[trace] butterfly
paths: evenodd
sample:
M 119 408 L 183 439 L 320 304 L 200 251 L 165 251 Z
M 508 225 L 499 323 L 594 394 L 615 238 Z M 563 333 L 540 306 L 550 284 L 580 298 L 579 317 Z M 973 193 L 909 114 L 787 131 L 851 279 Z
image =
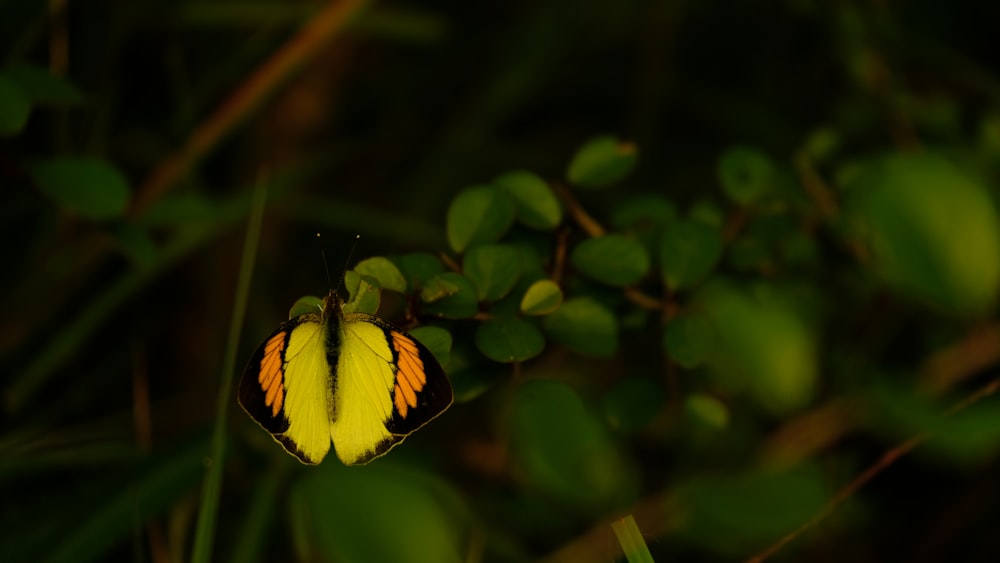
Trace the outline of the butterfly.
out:
M 282 323 L 255 351 L 239 383 L 238 401 L 242 408 L 288 452 L 306 464 L 319 464 L 328 453 L 332 444 L 340 460 L 346 465 L 364 464 L 383 455 L 409 435 L 446 410 L 453 401 L 452 387 L 442 367 L 426 347 L 409 334 L 376 316 L 359 312 L 344 313 L 344 301 L 331 289 L 318 310 L 307 312 Z

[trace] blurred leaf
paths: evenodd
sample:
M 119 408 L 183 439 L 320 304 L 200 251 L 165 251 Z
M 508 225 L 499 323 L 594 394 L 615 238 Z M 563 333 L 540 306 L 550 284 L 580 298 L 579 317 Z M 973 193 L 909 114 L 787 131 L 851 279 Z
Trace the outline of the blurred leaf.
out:
M 559 500 L 581 509 L 596 513 L 606 509 L 632 490 L 632 473 L 621 458 L 606 430 L 586 407 L 574 390 L 563 383 L 551 380 L 533 379 L 525 382 L 517 388 L 513 400 L 511 416 L 511 446 L 513 455 L 531 485 Z
M 152 227 L 165 226 L 175 226 L 182 225 L 187 222 L 209 220 L 214 216 L 215 206 L 203 194 L 196 192 L 179 194 L 169 193 L 157 201 L 143 214 L 140 220 L 144 225 Z
M 447 368 L 447 373 L 453 387 L 455 402 L 460 403 L 471 401 L 493 388 L 498 382 L 508 380 L 510 375 L 510 367 L 505 365 L 488 360 L 471 346 L 458 346 L 453 349 Z
M 698 284 L 711 272 L 722 255 L 723 245 L 721 232 L 716 228 L 699 221 L 683 220 L 670 225 L 665 229 L 661 240 L 660 253 L 661 272 L 667 285 L 672 290 L 688 289 Z
M 756 149 L 748 147 L 733 147 L 724 152 L 719 159 L 717 167 L 719 179 L 723 190 L 732 201 L 741 206 L 746 206 L 760 201 L 774 190 L 775 174 L 774 165 L 768 157 Z
M 93 220 L 103 220 L 122 216 L 126 209 L 129 197 L 129 187 L 123 175 L 114 167 L 104 160 L 81 157 L 62 157 L 36 161 L 27 167 L 35 182 L 44 193 L 61 205 L 86 218 Z
M 706 360 L 721 383 L 735 389 L 748 387 L 760 403 L 775 413 L 784 413 L 801 408 L 811 400 L 816 389 L 818 373 L 818 343 L 815 332 L 789 302 L 779 297 L 777 292 L 759 291 L 752 295 L 720 283 L 712 285 L 699 294 L 698 301 L 710 321 L 716 344 Z
M 453 272 L 443 272 L 427 280 L 420 293 L 421 299 L 424 303 L 423 310 L 428 313 L 447 318 L 469 318 L 478 313 L 478 295 L 474 284 L 464 275 Z
M 660 383 L 646 377 L 628 377 L 617 382 L 603 397 L 603 408 L 605 417 L 612 429 L 627 432 L 633 432 L 646 426 L 661 410 L 665 402 L 665 391 Z
M 654 561 L 642 533 L 633 517 L 630 513 L 628 516 L 619 519 L 612 522 L 611 526 L 617 538 L 628 563 L 653 563 Z
M 20 88 L 35 104 L 64 107 L 82 104 L 85 98 L 82 92 L 76 85 L 64 78 L 53 75 L 47 68 L 23 62 L 17 62 L 2 70 L 0 75 L 17 83 Z
M 395 256 L 390 257 L 404 276 L 407 281 L 409 291 L 417 291 L 421 289 L 426 281 L 438 274 L 444 272 L 445 268 L 440 259 L 429 253 L 423 252 L 418 252 Z
M 535 229 L 548 231 L 553 229 L 561 223 L 563 211 L 562 207 L 547 183 L 536 175 L 530 172 L 522 171 L 515 171 L 499 176 L 493 180 L 493 184 L 506 191 L 515 202 L 517 219 L 526 226 Z
M 692 205 L 688 212 L 688 216 L 691 220 L 715 227 L 721 231 L 726 219 L 725 211 L 719 207 L 719 205 L 712 201 L 703 199 L 698 201 Z
M 710 395 L 699 393 L 688 396 L 685 400 L 685 408 L 691 415 L 700 421 L 717 430 L 725 429 L 728 425 L 729 421 L 729 411 L 725 404 Z
M 634 230 L 640 232 L 655 232 L 677 219 L 677 210 L 673 203 L 666 197 L 659 194 L 642 193 L 628 198 L 616 205 L 611 214 L 611 225 L 619 230 Z
M 650 266 L 650 258 L 645 248 L 637 241 L 624 235 L 616 234 L 610 234 L 585 240 L 573 249 L 570 258 L 571 263 L 585 275 L 606 284 L 620 287 L 637 283 L 648 273 Z
M 618 323 L 615 315 L 599 302 L 589 297 L 578 297 L 566 300 L 555 312 L 543 318 L 543 328 L 554 340 L 563 344 L 582 355 L 594 357 L 612 357 L 618 349 Z
M 943 309 L 961 315 L 980 315 L 990 312 L 996 303 L 1000 282 L 1000 225 L 995 204 L 982 184 L 971 178 L 942 158 L 924 153 L 890 155 L 877 161 L 861 171 L 849 187 L 847 219 L 854 235 L 860 237 L 871 249 L 874 267 L 890 286 Z
M 153 267 L 159 255 L 157 246 L 147 231 L 133 223 L 127 222 L 116 225 L 113 230 L 116 242 L 123 252 L 135 265 L 138 270 L 147 270 Z
M 362 260 L 352 269 L 359 274 L 369 279 L 377 282 L 377 286 L 383 289 L 387 289 L 401 293 L 405 293 L 407 284 L 403 275 L 393 262 L 384 257 L 378 256 Z
M 693 313 L 691 314 L 680 314 L 672 318 L 666 325 L 664 335 L 664 343 L 668 356 L 684 368 L 691 369 L 698 367 L 711 355 L 716 347 L 715 336 L 710 321 L 700 314 Z
M 453 199 L 447 212 L 447 234 L 450 246 L 455 252 L 464 252 L 470 245 L 495 242 L 506 233 L 515 217 L 515 204 L 507 193 L 492 186 L 479 186 L 466 189 Z
M 487 320 L 476 329 L 476 346 L 485 356 L 497 362 L 508 363 L 525 361 L 540 354 L 544 348 L 545 342 L 544 337 L 534 324 L 521 319 L 500 317 Z
M 702 476 L 680 485 L 679 489 L 680 502 L 685 512 L 685 536 L 705 548 L 727 555 L 744 554 L 770 542 L 807 521 L 824 505 L 828 494 L 828 486 L 818 471 L 808 466 L 800 466 L 793 470 L 782 473 L 761 471 L 731 476 Z
M 306 474 L 291 490 L 290 519 L 297 541 L 298 559 L 307 561 L 367 562 L 371 561 L 416 562 L 435 561 L 460 563 L 466 551 L 464 525 L 468 520 L 458 495 L 443 482 L 432 476 L 415 470 L 379 463 L 359 470 L 332 464 L 325 464 Z
M 627 176 L 634 166 L 638 150 L 634 144 L 621 141 L 612 136 L 604 136 L 590 140 L 581 147 L 572 158 L 567 173 L 567 177 L 570 184 L 579 188 L 590 189 L 598 189 L 610 186 Z
M 557 309 L 563 301 L 563 294 L 561 289 L 558 284 L 548 279 L 543 279 L 535 282 L 526 290 L 520 304 L 520 309 L 524 314 L 535 316 L 548 314 Z
M 516 285 L 521 273 L 521 256 L 517 249 L 511 245 L 499 244 L 486 244 L 470 247 L 463 258 L 462 271 L 473 283 L 477 287 L 479 299 L 483 301 L 496 301 L 505 296 Z
M 27 94 L 21 89 L 17 83 L 7 77 L 0 75 L 0 136 L 9 136 L 18 134 L 24 129 L 31 112 L 31 102 Z
M 321 314 L 322 311 L 323 299 L 315 296 L 304 296 L 297 299 L 290 309 L 288 319 L 290 320 L 295 318 L 304 314 Z
M 432 326 L 420 326 L 409 331 L 410 335 L 415 338 L 431 351 L 442 367 L 447 367 L 450 359 L 453 340 L 451 333 L 443 328 Z

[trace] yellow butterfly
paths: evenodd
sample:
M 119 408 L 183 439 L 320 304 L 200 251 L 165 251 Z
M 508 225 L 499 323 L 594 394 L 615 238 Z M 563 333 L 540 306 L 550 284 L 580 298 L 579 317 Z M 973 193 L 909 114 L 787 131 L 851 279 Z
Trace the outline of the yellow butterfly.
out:
M 441 366 L 428 349 L 410 335 L 378 317 L 361 312 L 343 313 L 343 301 L 331 290 L 319 311 L 302 314 L 283 323 L 255 351 L 239 383 L 238 402 L 253 419 L 290 453 L 306 464 L 317 464 L 326 456 L 332 443 L 339 458 L 345 465 L 364 464 L 380 456 L 448 408 L 454 399 L 451 385 Z

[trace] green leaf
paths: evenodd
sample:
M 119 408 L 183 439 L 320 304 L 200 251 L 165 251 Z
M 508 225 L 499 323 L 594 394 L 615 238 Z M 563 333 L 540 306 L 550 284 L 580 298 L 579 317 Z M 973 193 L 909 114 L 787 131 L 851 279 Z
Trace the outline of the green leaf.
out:
M 123 222 L 114 226 L 112 230 L 117 244 L 123 252 L 139 270 L 149 270 L 154 266 L 159 257 L 159 251 L 155 242 L 146 230 L 131 222 Z
M 402 293 L 406 291 L 406 280 L 395 264 L 385 257 L 378 256 L 366 259 L 358 263 L 353 269 L 357 273 L 375 282 L 378 287 Z
M 179 194 L 169 193 L 157 201 L 141 216 L 140 221 L 145 225 L 150 227 L 177 226 L 187 223 L 211 220 L 217 212 L 216 206 L 202 194 L 197 192 Z
M 759 202 L 774 190 L 775 174 L 774 165 L 768 157 L 758 150 L 748 147 L 732 147 L 721 155 L 717 167 L 719 180 L 726 195 L 735 203 L 744 206 Z
M 604 414 L 611 428 L 626 432 L 633 432 L 642 428 L 649 424 L 662 408 L 665 402 L 665 391 L 662 385 L 647 377 L 627 377 L 617 382 L 603 397 L 603 406 Z
M 35 182 L 44 193 L 61 205 L 86 218 L 93 220 L 103 220 L 123 216 L 126 210 L 129 197 L 129 187 L 123 175 L 115 168 L 107 162 L 99 159 L 80 157 L 64 157 L 37 161 L 27 167 Z
M 618 234 L 610 234 L 599 237 L 585 240 L 575 247 L 570 257 L 571 263 L 584 274 L 593 279 L 606 284 L 619 287 L 633 284 L 639 281 L 648 273 L 650 266 L 649 255 L 641 243 L 627 236 Z
M 763 286 L 756 292 L 745 292 L 720 283 L 708 287 L 697 296 L 698 306 L 708 318 L 716 340 L 711 352 L 705 359 L 719 383 L 734 390 L 747 388 L 763 406 L 777 414 L 783 414 L 802 408 L 811 401 L 816 390 L 819 368 L 818 340 L 814 330 L 799 311 L 777 291 L 763 291 Z
M 798 466 L 795 470 L 783 472 L 758 471 L 740 475 L 708 475 L 698 477 L 677 487 L 678 501 L 684 508 L 685 522 L 680 535 L 704 547 L 729 556 L 745 553 L 746 545 L 764 545 L 806 521 L 820 510 L 829 495 L 829 487 L 818 470 L 809 466 Z
M 447 234 L 450 246 L 455 252 L 463 252 L 469 247 L 475 244 L 495 242 L 507 232 L 515 217 L 515 204 L 506 192 L 492 186 L 478 186 L 463 190 L 450 204 L 447 215 Z
M 709 321 L 702 314 L 680 314 L 671 319 L 666 326 L 664 334 L 664 343 L 668 356 L 684 368 L 691 369 L 698 367 L 712 352 L 715 346 L 715 336 Z
M 323 299 L 316 296 L 303 296 L 295 301 L 289 311 L 288 318 L 290 320 L 295 318 L 304 314 L 322 314 Z
M 447 367 L 450 359 L 453 340 L 451 333 L 447 330 L 439 327 L 431 326 L 420 326 L 409 331 L 410 335 L 418 340 L 431 351 L 442 367 Z
M 667 198 L 661 195 L 645 193 L 633 196 L 616 205 L 612 212 L 610 221 L 612 226 L 619 230 L 629 230 L 637 232 L 655 232 L 677 219 L 677 211 L 675 205 Z
M 637 155 L 637 149 L 634 144 L 621 141 L 612 136 L 604 136 L 590 140 L 579 149 L 571 160 L 567 173 L 569 183 L 579 188 L 590 189 L 598 189 L 610 186 L 624 178 L 633 169 Z
M 432 254 L 424 252 L 418 252 L 389 257 L 401 272 L 408 283 L 408 291 L 419 291 L 426 281 L 445 270 L 441 260 Z
M 477 287 L 479 299 L 483 301 L 496 301 L 505 296 L 517 283 L 521 273 L 521 256 L 517 248 L 510 245 L 498 244 L 486 244 L 470 247 L 464 257 L 462 268 L 463 272 L 473 283 Z
M 474 284 L 466 276 L 453 272 L 444 272 L 433 277 L 426 282 L 420 293 L 421 299 L 424 303 L 423 310 L 428 313 L 447 318 L 468 318 L 478 314 L 478 295 Z
M 349 294 L 349 298 L 343 306 L 344 313 L 360 312 L 374 315 L 378 312 L 381 301 L 381 289 L 353 270 L 345 271 L 344 284 Z
M 982 182 L 969 176 L 944 159 L 924 153 L 891 155 L 874 162 L 863 170 L 850 185 L 845 213 L 849 229 L 872 253 L 871 264 L 879 276 L 890 286 L 909 296 L 960 316 L 980 316 L 993 311 L 1000 289 L 1000 223 L 995 202 Z
M 578 297 L 567 300 L 555 311 L 543 319 L 543 328 L 554 340 L 563 344 L 582 355 L 594 357 L 611 357 L 616 353 L 618 346 L 618 326 L 617 319 L 612 312 L 599 302 L 589 297 Z
M 510 381 L 510 370 L 509 366 L 488 360 L 472 346 L 460 346 L 453 349 L 449 361 L 447 373 L 453 387 L 455 402 L 460 403 L 471 401 L 485 393 L 502 381 Z
M 721 232 L 716 228 L 699 221 L 683 220 L 669 226 L 664 230 L 660 247 L 660 258 L 662 275 L 668 287 L 673 290 L 688 289 L 701 281 L 709 274 L 721 257 L 723 248 Z
M 729 411 L 725 404 L 710 395 L 696 393 L 687 397 L 685 401 L 685 408 L 693 417 L 705 424 L 717 430 L 725 429 L 728 425 L 729 421 Z
M 696 202 L 692 205 L 688 212 L 688 217 L 692 220 L 700 222 L 722 229 L 726 219 L 725 211 L 714 202 L 710 200 L 703 199 Z
M 540 354 L 544 348 L 545 340 L 538 328 L 532 323 L 516 318 L 499 317 L 490 319 L 480 325 L 477 329 L 475 338 L 477 347 L 485 356 L 497 362 L 508 363 L 525 361 Z
M 53 75 L 47 68 L 22 62 L 17 62 L 1 71 L 3 76 L 17 83 L 20 87 L 35 104 L 43 105 L 65 107 L 81 104 L 85 100 L 82 92 L 76 85 L 64 78 Z
M 290 517 L 298 559 L 304 561 L 390 561 L 402 563 L 433 561 L 460 563 L 468 549 L 466 545 L 468 516 L 460 498 L 447 484 L 431 475 L 412 469 L 383 464 L 372 465 L 359 471 L 333 463 L 326 463 L 305 474 L 295 484 L 290 493 Z M 393 540 L 388 542 L 386 535 L 390 530 Z
M 634 483 L 632 472 L 621 457 L 607 431 L 570 386 L 553 380 L 534 379 L 525 382 L 516 389 L 511 412 L 511 448 L 514 458 L 530 485 L 563 502 L 589 512 L 600 512 L 627 496 Z
M 31 112 L 31 102 L 27 94 L 20 88 L 18 84 L 9 78 L 0 75 L 0 136 L 9 136 L 19 134 L 26 125 Z
M 561 223 L 563 212 L 562 207 L 552 190 L 546 182 L 533 173 L 525 171 L 515 171 L 499 176 L 493 180 L 493 184 L 506 191 L 512 198 L 516 206 L 516 217 L 521 223 L 530 228 L 549 231 L 553 229 Z
M 622 518 L 616 520 L 611 523 L 611 527 L 617 538 L 628 563 L 654 563 L 654 559 L 638 526 L 633 515 L 630 514 Z
M 521 312 L 527 315 L 535 316 L 546 315 L 554 311 L 561 305 L 563 298 L 563 294 L 561 288 L 554 281 L 547 279 L 543 279 L 535 282 L 527 289 L 521 301 L 520 308 Z

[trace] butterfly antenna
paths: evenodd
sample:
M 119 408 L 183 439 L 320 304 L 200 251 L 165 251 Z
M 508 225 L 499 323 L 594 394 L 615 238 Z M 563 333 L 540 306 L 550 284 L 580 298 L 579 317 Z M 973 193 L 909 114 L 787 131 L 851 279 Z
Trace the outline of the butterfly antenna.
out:
M 339 290 L 343 284 L 346 273 L 349 268 L 351 261 L 361 235 L 357 234 L 352 244 L 343 268 L 341 277 L 336 290 L 340 291 Z

